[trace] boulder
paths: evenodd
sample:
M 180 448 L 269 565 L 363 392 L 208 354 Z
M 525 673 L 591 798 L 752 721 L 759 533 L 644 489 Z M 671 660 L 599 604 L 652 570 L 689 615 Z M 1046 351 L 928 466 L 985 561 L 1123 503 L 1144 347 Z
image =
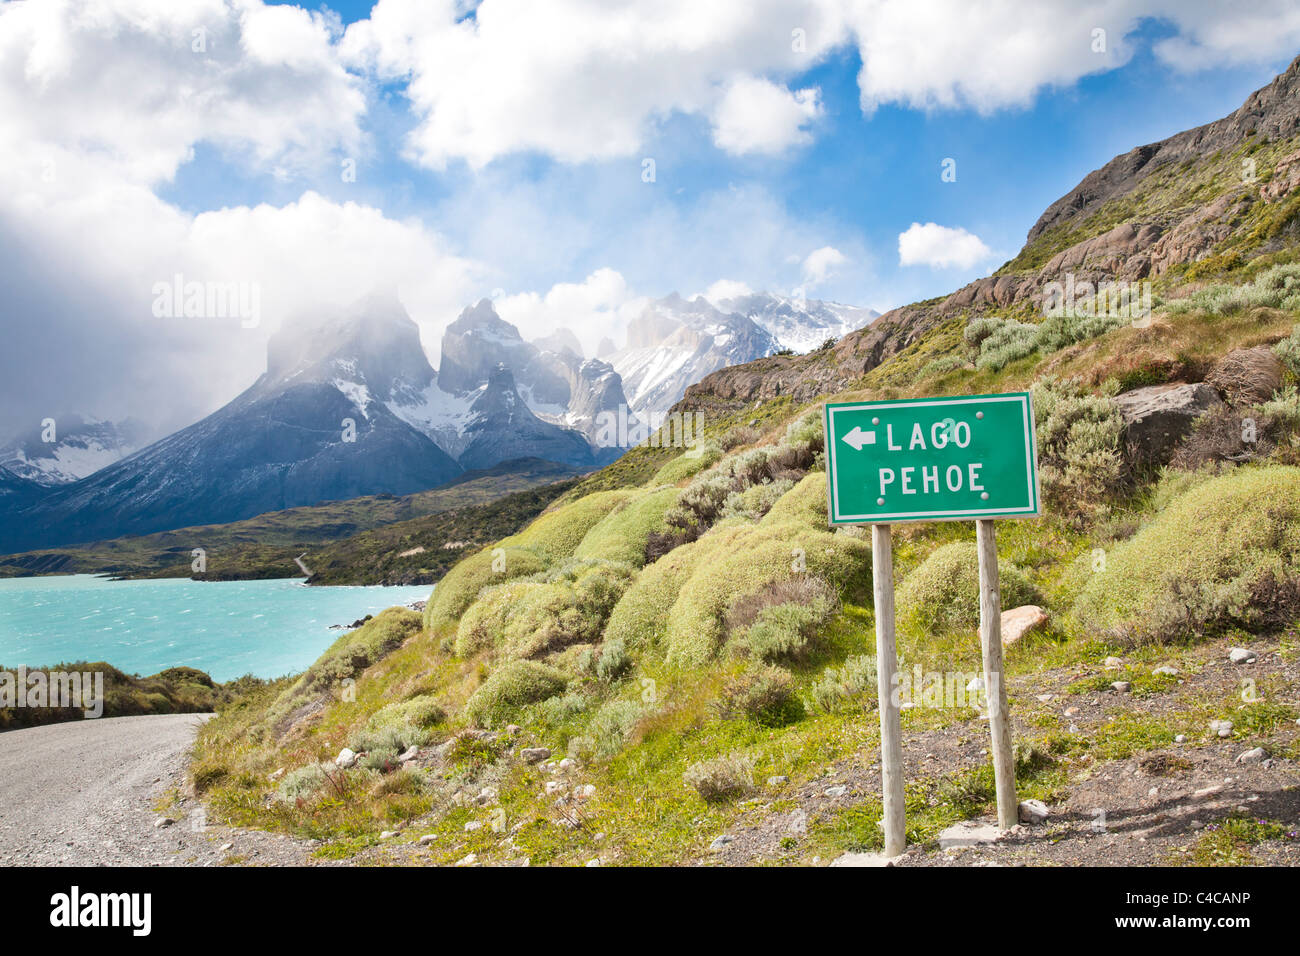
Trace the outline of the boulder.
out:
M 1043 608 L 1033 605 L 1027 605 L 1001 612 L 1001 640 L 1004 647 L 1014 644 L 1028 633 L 1045 625 L 1049 618 Z
M 345 747 L 339 753 L 335 759 L 336 766 L 342 769 L 350 768 L 356 764 L 359 755 L 349 748 Z
M 1018 816 L 1021 823 L 1036 824 L 1041 823 L 1049 817 L 1049 810 L 1044 802 L 1034 799 L 1019 802 L 1018 808 Z
M 1125 442 L 1130 458 L 1139 466 L 1167 465 L 1181 440 L 1189 433 L 1197 419 L 1209 411 L 1224 405 L 1215 389 L 1206 383 L 1147 386 L 1120 394 L 1116 398 L 1125 428 Z
M 521 758 L 526 762 L 532 764 L 540 762 L 551 757 L 552 753 L 550 749 L 543 747 L 525 748 L 520 751 Z
M 1229 655 L 1230 663 L 1239 664 L 1253 663 L 1258 658 L 1254 651 L 1246 648 L 1236 647 L 1231 647 Z
M 1239 407 L 1257 405 L 1270 400 L 1283 383 L 1284 368 L 1280 359 L 1271 348 L 1260 346 L 1255 348 L 1234 350 L 1216 363 L 1206 377 L 1206 382 L 1214 387 L 1230 405 Z

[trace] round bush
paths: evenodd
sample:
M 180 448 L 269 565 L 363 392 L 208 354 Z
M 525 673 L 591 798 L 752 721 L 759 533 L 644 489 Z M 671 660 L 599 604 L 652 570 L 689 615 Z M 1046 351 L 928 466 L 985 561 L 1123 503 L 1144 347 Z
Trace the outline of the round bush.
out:
M 1173 500 L 1152 522 L 1108 554 L 1104 570 L 1093 575 L 1074 604 L 1073 615 L 1078 625 L 1091 631 L 1133 640 L 1164 640 L 1200 635 L 1217 626 L 1231 624 L 1252 628 L 1282 625 L 1300 616 L 1300 467 L 1278 466 L 1236 471 L 1198 485 Z
M 472 723 L 488 727 L 502 721 L 522 706 L 541 701 L 561 693 L 566 685 L 566 677 L 553 669 L 531 661 L 513 660 L 505 663 L 486 680 L 471 696 L 465 706 L 465 716 Z
M 939 547 L 905 578 L 897 593 L 897 608 L 904 621 L 928 630 L 976 627 L 979 622 L 979 585 L 977 549 L 975 543 L 957 542 Z M 1001 605 L 1004 610 L 1037 601 L 1036 592 L 1019 568 L 1009 562 L 999 561 Z

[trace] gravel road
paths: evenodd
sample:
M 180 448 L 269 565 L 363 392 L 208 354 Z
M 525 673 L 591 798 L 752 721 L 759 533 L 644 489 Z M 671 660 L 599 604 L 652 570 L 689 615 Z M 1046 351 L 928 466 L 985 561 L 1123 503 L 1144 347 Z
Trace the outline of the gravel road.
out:
M 309 847 L 286 837 L 207 824 L 201 804 L 184 794 L 186 754 L 198 727 L 212 715 L 183 714 L 83 720 L 0 733 L 0 865 L 86 865 L 90 866 L 254 864 L 287 865 L 307 863 Z M 175 821 L 167 826 L 155 826 L 164 817 Z

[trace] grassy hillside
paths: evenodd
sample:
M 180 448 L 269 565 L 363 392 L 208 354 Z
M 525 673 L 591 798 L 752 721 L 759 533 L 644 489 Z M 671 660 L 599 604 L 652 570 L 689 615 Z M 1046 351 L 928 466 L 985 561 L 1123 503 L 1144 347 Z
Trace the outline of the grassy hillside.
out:
M 214 683 L 206 673 L 190 667 L 175 667 L 147 677 L 126 674 L 104 662 L 73 662 L 28 672 L 29 684 L 32 675 L 56 672 L 85 675 L 102 674 L 103 708 L 100 717 L 111 717 L 179 713 L 208 713 L 250 693 L 255 693 L 266 684 L 260 679 L 248 676 L 223 684 Z M 74 708 L 14 706 L 0 708 L 0 731 L 84 719 L 86 708 Z M 1 672 L 17 675 L 17 668 L 0 667 Z M 93 696 L 93 675 L 84 693 Z M 83 698 L 84 703 L 94 708 L 93 699 Z
M 415 862 L 676 863 L 698 860 L 812 862 L 879 844 L 874 641 L 869 543 L 861 529 L 827 530 L 820 410 L 781 400 L 712 421 L 699 456 L 644 449 L 577 485 L 527 528 L 465 558 L 436 587 L 423 619 L 395 608 L 345 638 L 300 680 L 243 700 L 203 730 L 196 751 L 195 783 L 229 821 L 319 837 L 323 855 Z M 1110 767 L 1159 760 L 1193 769 L 1259 744 L 1281 759 L 1300 760 L 1294 668 L 1300 607 L 1300 514 L 1300 401 L 1296 302 L 1222 307 L 1223 293 L 1201 289 L 1186 306 L 1163 306 L 1147 329 L 1125 324 L 1039 340 L 1010 362 L 979 362 L 986 341 L 961 324 L 939 329 L 829 398 L 887 397 L 1033 388 L 1047 515 L 998 525 L 1006 602 L 1042 605 L 1051 623 L 1007 652 L 1021 796 L 1064 807 Z M 1235 409 L 1268 425 L 1267 452 L 1246 460 L 1138 472 L 1126 459 L 1114 396 L 1120 385 L 1193 376 L 1231 349 L 1263 343 L 1285 358 L 1289 382 L 1263 406 Z M 898 528 L 899 650 L 905 673 L 978 673 L 972 525 L 956 523 Z M 905 710 L 910 841 L 925 846 L 947 824 L 984 813 L 993 805 L 986 730 L 975 707 L 919 705 Z M 1246 699 L 1212 667 L 1232 643 L 1273 649 L 1256 698 Z M 1191 834 L 1181 852 L 1201 861 L 1221 851 L 1239 862 L 1287 841 L 1266 827 L 1223 844 Z M 340 768 L 332 761 L 344 746 L 363 755 L 356 767 Z M 1290 779 L 1271 815 L 1295 803 L 1295 781 Z M 1208 721 L 1231 718 L 1236 729 L 1221 739 Z M 1181 733 L 1190 757 L 1168 754 Z M 1241 272 L 1238 290 L 1263 273 Z
M 461 548 L 482 542 L 519 526 L 571 485 L 562 482 L 574 473 L 568 466 L 535 460 L 509 463 L 484 472 L 473 472 L 448 485 L 406 496 L 380 495 L 287 509 L 228 524 L 179 529 L 145 536 L 122 538 L 84 546 L 37 551 L 0 558 L 0 577 L 39 574 L 105 573 L 123 577 L 192 577 L 193 548 L 206 550 L 206 580 L 298 577 L 303 574 L 293 559 L 307 551 L 305 562 L 317 575 L 312 584 L 397 584 L 432 583 L 458 555 L 460 548 L 444 549 L 444 544 L 462 542 Z M 400 557 L 399 552 L 423 547 L 425 551 Z

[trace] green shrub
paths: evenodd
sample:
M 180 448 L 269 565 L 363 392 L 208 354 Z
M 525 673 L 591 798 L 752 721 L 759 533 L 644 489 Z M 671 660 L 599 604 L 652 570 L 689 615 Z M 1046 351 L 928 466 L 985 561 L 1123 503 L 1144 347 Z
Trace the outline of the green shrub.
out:
M 898 590 L 897 601 L 900 617 L 913 626 L 931 631 L 978 626 L 979 620 L 979 588 L 977 547 L 974 543 L 956 542 L 938 548 L 907 576 Z M 1003 608 L 1008 609 L 1030 603 L 1037 599 L 1035 591 L 1020 569 L 1009 562 L 999 561 L 1000 590 Z
M 1277 466 L 1240 470 L 1197 485 L 1176 499 L 1137 535 L 1116 547 L 1108 556 L 1105 571 L 1094 575 L 1077 599 L 1072 613 L 1079 625 L 1094 633 L 1135 641 L 1186 638 L 1230 624 L 1253 628 L 1284 624 L 1300 615 L 1300 467 Z
M 624 490 L 612 490 L 593 493 L 544 513 L 522 531 L 502 541 L 501 547 L 515 546 L 532 549 L 552 566 L 571 557 L 590 530 L 631 497 L 631 492 Z
M 725 756 L 691 764 L 683 774 L 683 781 L 695 790 L 708 803 L 720 802 L 743 795 L 753 789 L 753 764 L 749 759 L 738 756 Z
M 809 708 L 827 713 L 835 713 L 850 707 L 861 708 L 878 693 L 876 657 L 869 655 L 861 655 L 848 658 L 841 667 L 828 667 L 809 689 Z
M 692 477 L 715 464 L 722 457 L 722 449 L 718 444 L 711 442 L 702 443 L 697 449 L 692 449 L 666 463 L 655 475 L 650 484 L 654 486 L 663 485 L 675 485 L 681 481 Z
M 795 661 L 804 659 L 813 648 L 822 628 L 839 609 L 839 596 L 826 582 L 814 576 L 805 575 L 792 580 L 775 582 L 763 590 L 734 602 L 727 614 L 726 624 L 736 650 L 763 661 Z
M 427 695 L 421 695 L 407 700 L 386 705 L 371 715 L 367 725 L 372 729 L 383 729 L 393 727 L 428 727 L 442 722 L 446 717 L 446 712 L 436 699 Z
M 485 549 L 466 558 L 451 568 L 435 587 L 431 594 L 425 610 L 425 625 L 437 634 L 455 626 L 465 611 L 476 599 L 483 588 L 516 578 L 528 576 L 545 570 L 546 561 L 532 550 L 515 546 L 508 546 L 503 542 L 497 546 Z
M 1116 404 L 1110 395 L 1091 395 L 1073 380 L 1058 381 L 1045 377 L 1032 387 L 1041 492 L 1044 504 L 1053 511 L 1077 519 L 1107 510 L 1106 502 L 1114 496 L 1125 480 L 1122 449 L 1123 422 Z
M 826 529 L 825 473 L 811 473 L 783 497 L 757 525 L 729 523 L 715 527 L 706 536 L 680 550 L 693 551 L 689 573 L 667 611 L 666 641 L 668 661 L 690 665 L 708 662 L 716 653 L 725 638 L 724 617 L 733 601 L 771 586 L 773 582 L 794 579 L 808 573 L 824 580 L 838 593 L 865 588 L 870 580 L 870 546 L 860 539 L 832 533 Z
M 350 736 L 348 746 L 355 752 L 360 753 L 380 751 L 392 751 L 397 755 L 413 746 L 424 746 L 431 738 L 430 732 L 424 727 L 409 723 L 397 723 L 375 720 L 379 715 L 378 711 L 363 729 L 356 731 Z
M 633 576 L 631 566 L 618 562 L 574 560 L 549 573 L 484 589 L 479 598 L 464 614 L 456 631 L 455 648 L 457 655 L 467 656 L 493 646 L 509 657 L 528 657 L 557 650 L 572 644 L 598 642 L 610 612 Z
M 536 703 L 561 693 L 567 684 L 564 675 L 550 668 L 532 661 L 514 660 L 505 663 L 497 670 L 474 692 L 466 703 L 464 711 L 468 720 L 475 725 L 490 726 L 503 720 L 524 705 Z
M 326 763 L 304 765 L 289 772 L 283 777 L 278 786 L 277 793 L 281 800 L 291 802 L 301 799 L 308 799 L 317 793 L 326 783 L 327 774 L 339 773 L 332 764 Z
M 593 752 L 597 757 L 608 758 L 621 750 L 629 738 L 642 714 L 642 709 L 639 703 L 629 700 L 613 700 L 602 705 L 593 716 L 590 728 Z
M 747 716 L 761 726 L 776 728 L 796 722 L 805 716 L 804 708 L 795 691 L 793 677 L 788 671 L 771 665 L 755 664 L 724 682 L 717 704 L 720 714 L 728 719 L 741 715 Z
M 741 492 L 733 491 L 725 498 L 718 520 L 724 520 L 730 517 L 739 517 L 754 521 L 764 516 L 781 496 L 795 485 L 791 479 L 779 479 L 754 485 Z
M 676 503 L 681 490 L 668 486 L 638 493 L 622 507 L 614 510 L 593 527 L 582 540 L 573 556 L 578 559 L 599 559 L 622 562 L 638 568 L 646 562 L 646 544 L 651 533 L 664 530 L 664 514 Z
M 1275 347 L 1275 351 L 1292 379 L 1300 382 L 1300 324 L 1296 324 L 1289 336 L 1278 343 Z
M 594 671 L 601 680 L 612 681 L 624 675 L 631 667 L 633 662 L 627 651 L 624 641 L 618 638 L 604 642 L 594 662 Z
M 1166 303 L 1166 310 L 1172 314 L 1180 314 L 1198 310 L 1217 315 L 1229 315 L 1260 307 L 1277 308 L 1300 312 L 1300 264 L 1290 263 L 1270 267 L 1248 282 L 1240 285 L 1217 284 L 1208 286 L 1180 299 L 1172 300 Z

